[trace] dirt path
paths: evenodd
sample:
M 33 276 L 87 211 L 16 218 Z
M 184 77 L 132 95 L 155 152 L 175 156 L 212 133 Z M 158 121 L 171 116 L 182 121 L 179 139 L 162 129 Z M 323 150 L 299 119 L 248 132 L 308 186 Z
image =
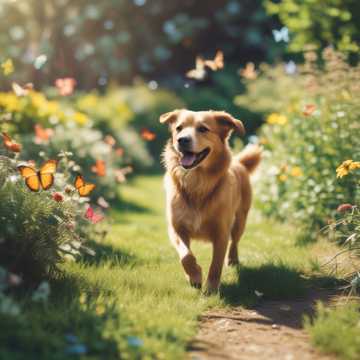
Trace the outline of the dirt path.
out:
M 243 360 L 251 359 L 263 360 L 327 360 L 335 358 L 321 354 L 310 345 L 309 338 L 302 326 L 303 314 L 312 314 L 315 301 L 319 299 L 324 300 L 329 300 L 331 294 L 325 293 L 313 293 L 306 299 L 294 301 L 265 301 L 252 309 L 245 309 L 241 307 L 236 307 L 226 310 L 210 311 L 202 316 L 199 333 L 189 346 L 189 358 L 193 360 L 210 360 L 214 359 Z

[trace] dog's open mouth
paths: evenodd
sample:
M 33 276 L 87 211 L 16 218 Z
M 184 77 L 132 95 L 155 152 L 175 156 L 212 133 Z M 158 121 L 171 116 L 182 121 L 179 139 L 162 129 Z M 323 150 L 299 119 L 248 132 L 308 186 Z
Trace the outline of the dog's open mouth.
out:
M 186 169 L 190 169 L 196 166 L 202 162 L 210 152 L 210 148 L 207 148 L 202 151 L 198 153 L 186 151 L 182 152 L 182 158 L 180 159 L 180 163 L 182 167 Z

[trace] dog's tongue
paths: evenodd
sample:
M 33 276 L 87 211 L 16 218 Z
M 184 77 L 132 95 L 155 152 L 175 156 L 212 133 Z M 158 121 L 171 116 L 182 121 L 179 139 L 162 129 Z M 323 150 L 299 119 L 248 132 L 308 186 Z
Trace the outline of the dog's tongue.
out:
M 185 167 L 188 167 L 192 165 L 196 159 L 196 155 L 193 153 L 185 153 L 181 159 L 181 165 Z

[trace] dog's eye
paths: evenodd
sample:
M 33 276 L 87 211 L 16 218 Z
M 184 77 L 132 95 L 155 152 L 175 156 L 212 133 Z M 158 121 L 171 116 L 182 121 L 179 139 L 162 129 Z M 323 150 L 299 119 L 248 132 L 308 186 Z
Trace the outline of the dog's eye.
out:
M 201 126 L 197 128 L 197 132 L 198 131 L 202 133 L 205 133 L 209 131 L 209 129 L 208 128 L 204 126 Z
M 182 126 L 180 125 L 176 127 L 176 131 L 179 132 L 182 130 Z

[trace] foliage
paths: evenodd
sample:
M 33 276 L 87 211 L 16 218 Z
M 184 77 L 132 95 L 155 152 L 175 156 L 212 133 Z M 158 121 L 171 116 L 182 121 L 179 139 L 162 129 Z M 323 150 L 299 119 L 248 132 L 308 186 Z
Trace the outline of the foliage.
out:
M 143 169 L 153 164 L 152 160 L 146 153 L 141 141 L 135 138 L 145 129 L 155 133 L 156 137 L 155 141 L 148 141 L 146 146 L 153 158 L 158 159 L 168 136 L 167 128 L 159 123 L 159 118 L 161 114 L 177 108 L 183 108 L 185 105 L 172 91 L 158 88 L 151 89 L 143 83 L 140 83 L 135 86 L 129 87 L 110 87 L 108 91 L 102 97 L 96 93 L 89 94 L 78 98 L 77 103 L 78 109 L 85 112 L 95 120 L 95 124 L 104 131 L 112 134 L 118 139 L 126 154 L 131 155 L 134 164 L 139 166 L 137 168 Z M 155 162 L 159 165 L 159 160 Z
M 263 126 L 259 140 L 265 147 L 265 159 L 263 167 L 261 199 L 265 213 L 277 216 L 282 219 L 291 219 L 302 226 L 305 238 L 316 237 L 316 230 L 325 225 L 328 219 L 334 215 L 339 204 L 353 201 L 359 195 L 355 184 L 349 177 L 338 180 L 334 176 L 337 165 L 345 159 L 359 158 L 360 141 L 357 135 L 359 128 L 358 117 L 360 116 L 358 79 L 360 79 L 360 68 L 348 66 L 341 55 L 327 48 L 323 53 L 324 68 L 316 66 L 316 56 L 313 52 L 306 54 L 307 62 L 303 67 L 299 66 L 295 74 L 288 75 L 278 67 L 274 70 L 267 67 L 263 69 L 264 74 L 249 87 L 249 95 L 240 96 L 236 101 L 243 103 L 248 101 L 250 107 L 268 112 L 267 124 Z M 262 100 L 261 104 L 251 103 L 251 99 L 265 89 L 261 94 L 268 97 L 268 101 Z M 269 93 L 271 85 L 273 91 Z
M 64 255 L 73 258 L 78 253 L 82 246 L 81 229 L 81 213 L 85 211 L 78 201 L 69 196 L 61 194 L 61 200 L 56 201 L 52 193 L 47 192 L 33 193 L 24 185 L 24 181 L 19 176 L 16 168 L 17 162 L 5 156 L 0 157 L 0 216 L 2 224 L 0 234 L 1 243 L 0 264 L 10 271 L 20 275 L 24 278 L 32 281 L 36 281 L 44 277 L 53 276 L 59 272 L 59 264 L 64 261 Z M 59 179 L 58 183 L 64 184 L 64 179 L 58 174 Z
M 236 67 L 228 67 L 221 72 L 213 73 L 211 79 L 204 83 L 194 84 L 189 82 L 189 86 L 181 91 L 181 95 L 188 108 L 195 111 L 214 109 L 219 109 L 227 111 L 237 118 L 242 120 L 246 128 L 247 134 L 252 134 L 260 125 L 262 121 L 261 115 L 248 110 L 248 103 L 240 104 L 233 101 L 239 91 L 244 91 L 245 86 L 238 75 L 233 76 L 236 71 Z
M 3 0 L 0 6 L 0 44 L 4 58 L 13 58 L 19 79 L 36 83 L 51 84 L 60 76 L 75 76 L 80 88 L 104 87 L 110 80 L 117 79 L 124 83 L 138 76 L 154 77 L 161 73 L 169 78 L 180 72 L 184 72 L 198 52 L 208 53 L 224 47 L 228 58 L 237 59 L 251 56 L 263 60 L 267 50 L 276 50 L 275 44 L 269 40 L 271 36 L 268 30 L 275 22 L 267 17 L 261 3 L 248 0 L 208 1 L 206 6 L 198 2 L 168 1 L 163 0 L 153 1 L 140 0 L 126 1 L 70 1 L 56 0 L 43 4 L 36 0 L 21 2 Z M 180 76 L 174 76 L 181 81 Z
M 337 355 L 340 359 L 351 360 L 355 360 L 359 358 L 360 354 L 360 339 L 359 335 L 360 307 L 358 303 L 352 303 L 335 307 L 326 308 L 323 304 L 319 303 L 317 308 L 316 316 L 312 323 L 308 318 L 305 323 L 307 329 L 310 333 L 312 343 L 319 347 L 323 352 Z
M 360 12 L 359 2 L 356 0 L 333 0 L 317 1 L 309 0 L 305 1 L 299 0 L 287 0 L 281 1 L 265 0 L 265 6 L 269 14 L 277 15 L 282 23 L 291 31 L 291 40 L 289 44 L 289 50 L 296 52 L 303 52 L 306 45 L 311 44 L 320 49 L 333 44 L 339 50 L 345 52 L 357 53 L 359 49 L 360 35 L 360 28 L 359 24 L 356 20 Z

